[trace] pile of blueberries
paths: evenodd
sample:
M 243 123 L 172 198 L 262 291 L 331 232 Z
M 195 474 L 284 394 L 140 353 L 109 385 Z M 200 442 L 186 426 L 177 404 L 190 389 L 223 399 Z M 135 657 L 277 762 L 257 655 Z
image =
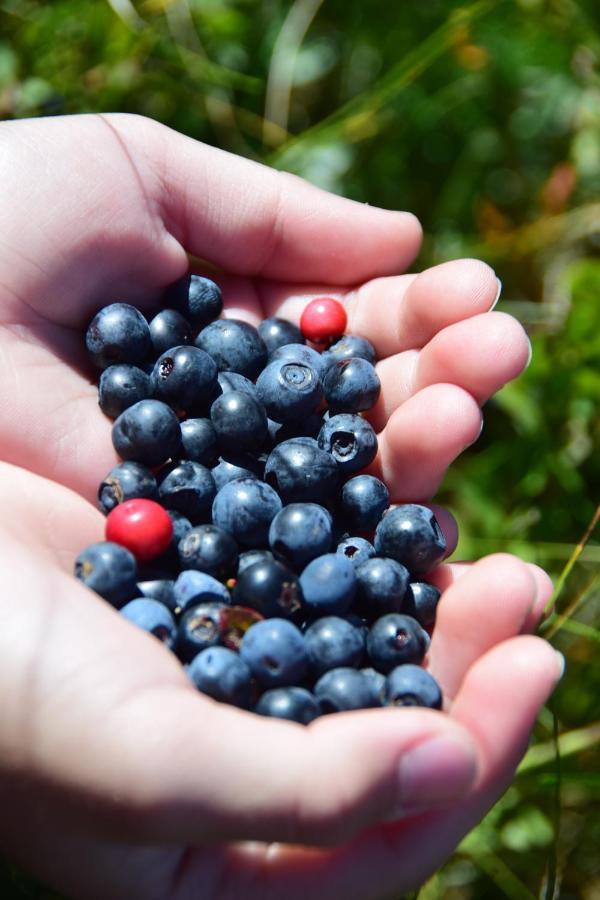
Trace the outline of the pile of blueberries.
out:
M 380 390 L 373 347 L 365 338 L 337 333 L 315 349 L 316 333 L 279 318 L 264 319 L 257 328 L 236 319 L 222 319 L 222 292 L 212 280 L 191 274 L 166 290 L 161 311 L 149 320 L 134 306 L 116 302 L 99 310 L 87 329 L 86 344 L 92 361 L 99 370 L 99 405 L 114 421 L 111 440 L 122 461 L 109 472 L 99 485 L 98 502 L 107 517 L 107 540 L 89 546 L 76 558 L 75 575 L 132 621 L 158 638 L 179 657 L 196 688 L 218 701 L 305 724 L 325 713 L 382 706 L 442 706 L 441 688 L 424 666 L 440 592 L 422 578 L 445 557 L 445 539 L 431 510 L 413 503 L 389 509 L 389 492 L 382 480 L 362 472 L 376 457 L 378 438 L 363 413 L 377 402 Z

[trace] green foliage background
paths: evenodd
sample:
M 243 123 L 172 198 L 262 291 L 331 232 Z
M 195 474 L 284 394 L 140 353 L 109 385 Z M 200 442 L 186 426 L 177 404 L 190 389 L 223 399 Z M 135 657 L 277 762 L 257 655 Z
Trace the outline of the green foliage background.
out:
M 526 373 L 486 406 L 483 437 L 451 470 L 438 498 L 456 513 L 463 533 L 457 556 L 475 558 L 500 548 L 545 565 L 558 582 L 556 611 L 541 629 L 567 657 L 567 672 L 550 706 L 540 716 L 533 745 L 510 791 L 420 894 L 421 898 L 598 898 L 600 894 L 600 776 L 598 768 L 600 669 L 598 529 L 581 553 L 575 548 L 593 517 L 600 493 L 600 95 L 600 7 L 592 0 L 486 0 L 474 3 L 337 0 L 111 0 L 0 1 L 0 114 L 3 118 L 114 110 L 142 112 L 196 138 L 295 172 L 331 190 L 374 204 L 414 211 L 423 222 L 427 238 L 416 269 L 467 254 L 483 258 L 495 267 L 505 286 L 499 307 L 519 317 L 533 338 L 534 358 Z M 7 867 L 2 896 L 50 896 Z

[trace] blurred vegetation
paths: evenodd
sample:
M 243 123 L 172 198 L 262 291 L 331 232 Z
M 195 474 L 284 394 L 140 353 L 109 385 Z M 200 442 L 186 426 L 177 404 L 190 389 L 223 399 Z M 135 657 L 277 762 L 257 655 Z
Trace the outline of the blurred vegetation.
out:
M 559 582 L 556 610 L 541 629 L 567 657 L 567 675 L 538 722 L 534 742 L 513 786 L 450 861 L 420 892 L 421 900 L 554 897 L 592 899 L 600 897 L 599 663 L 600 561 L 599 529 L 592 529 L 586 548 L 576 549 L 600 499 L 600 6 L 593 0 L 528 0 L 392 3 L 381 0 L 144 0 L 52 0 L 0 0 L 0 114 L 3 118 L 114 110 L 144 113 L 196 138 L 300 174 L 331 190 L 372 204 L 413 210 L 424 224 L 426 239 L 417 268 L 465 255 L 480 256 L 494 266 L 505 286 L 499 307 L 519 317 L 532 337 L 534 359 L 524 375 L 487 405 L 483 436 L 450 471 L 439 496 L 458 516 L 462 535 L 458 555 L 476 558 L 495 549 L 509 550 L 545 566 Z M 3 896 L 48 896 L 6 870 Z

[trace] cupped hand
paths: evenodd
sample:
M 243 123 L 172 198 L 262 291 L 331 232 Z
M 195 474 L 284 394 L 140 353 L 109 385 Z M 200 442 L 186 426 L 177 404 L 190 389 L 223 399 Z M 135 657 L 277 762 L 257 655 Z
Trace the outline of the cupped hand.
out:
M 415 887 L 437 868 L 507 786 L 524 751 L 536 714 L 560 675 L 555 653 L 545 642 L 526 633 L 536 623 L 551 589 L 543 572 L 502 554 L 468 566 L 442 564 L 434 576 L 444 589 L 428 662 L 445 693 L 447 712 L 405 708 L 360 711 L 319 718 L 307 727 L 257 716 L 215 702 L 197 692 L 174 657 L 157 639 L 139 630 L 71 577 L 72 560 L 82 545 L 102 538 L 103 518 L 88 502 L 60 485 L 7 464 L 0 464 L 0 552 L 4 597 L 0 635 L 0 794 L 0 848 L 70 897 L 119 900 L 187 900 L 192 897 L 259 900 L 312 897 L 316 900 L 381 900 Z

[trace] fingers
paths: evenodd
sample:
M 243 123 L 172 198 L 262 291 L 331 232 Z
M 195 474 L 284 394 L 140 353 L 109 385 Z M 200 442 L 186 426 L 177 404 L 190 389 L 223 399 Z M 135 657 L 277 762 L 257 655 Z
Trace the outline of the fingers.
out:
M 393 413 L 379 438 L 379 453 L 369 471 L 386 481 L 394 502 L 414 502 L 426 500 L 434 494 L 451 462 L 480 435 L 482 421 L 480 410 L 473 398 L 464 390 L 450 384 L 437 384 L 425 388 L 409 399 Z

